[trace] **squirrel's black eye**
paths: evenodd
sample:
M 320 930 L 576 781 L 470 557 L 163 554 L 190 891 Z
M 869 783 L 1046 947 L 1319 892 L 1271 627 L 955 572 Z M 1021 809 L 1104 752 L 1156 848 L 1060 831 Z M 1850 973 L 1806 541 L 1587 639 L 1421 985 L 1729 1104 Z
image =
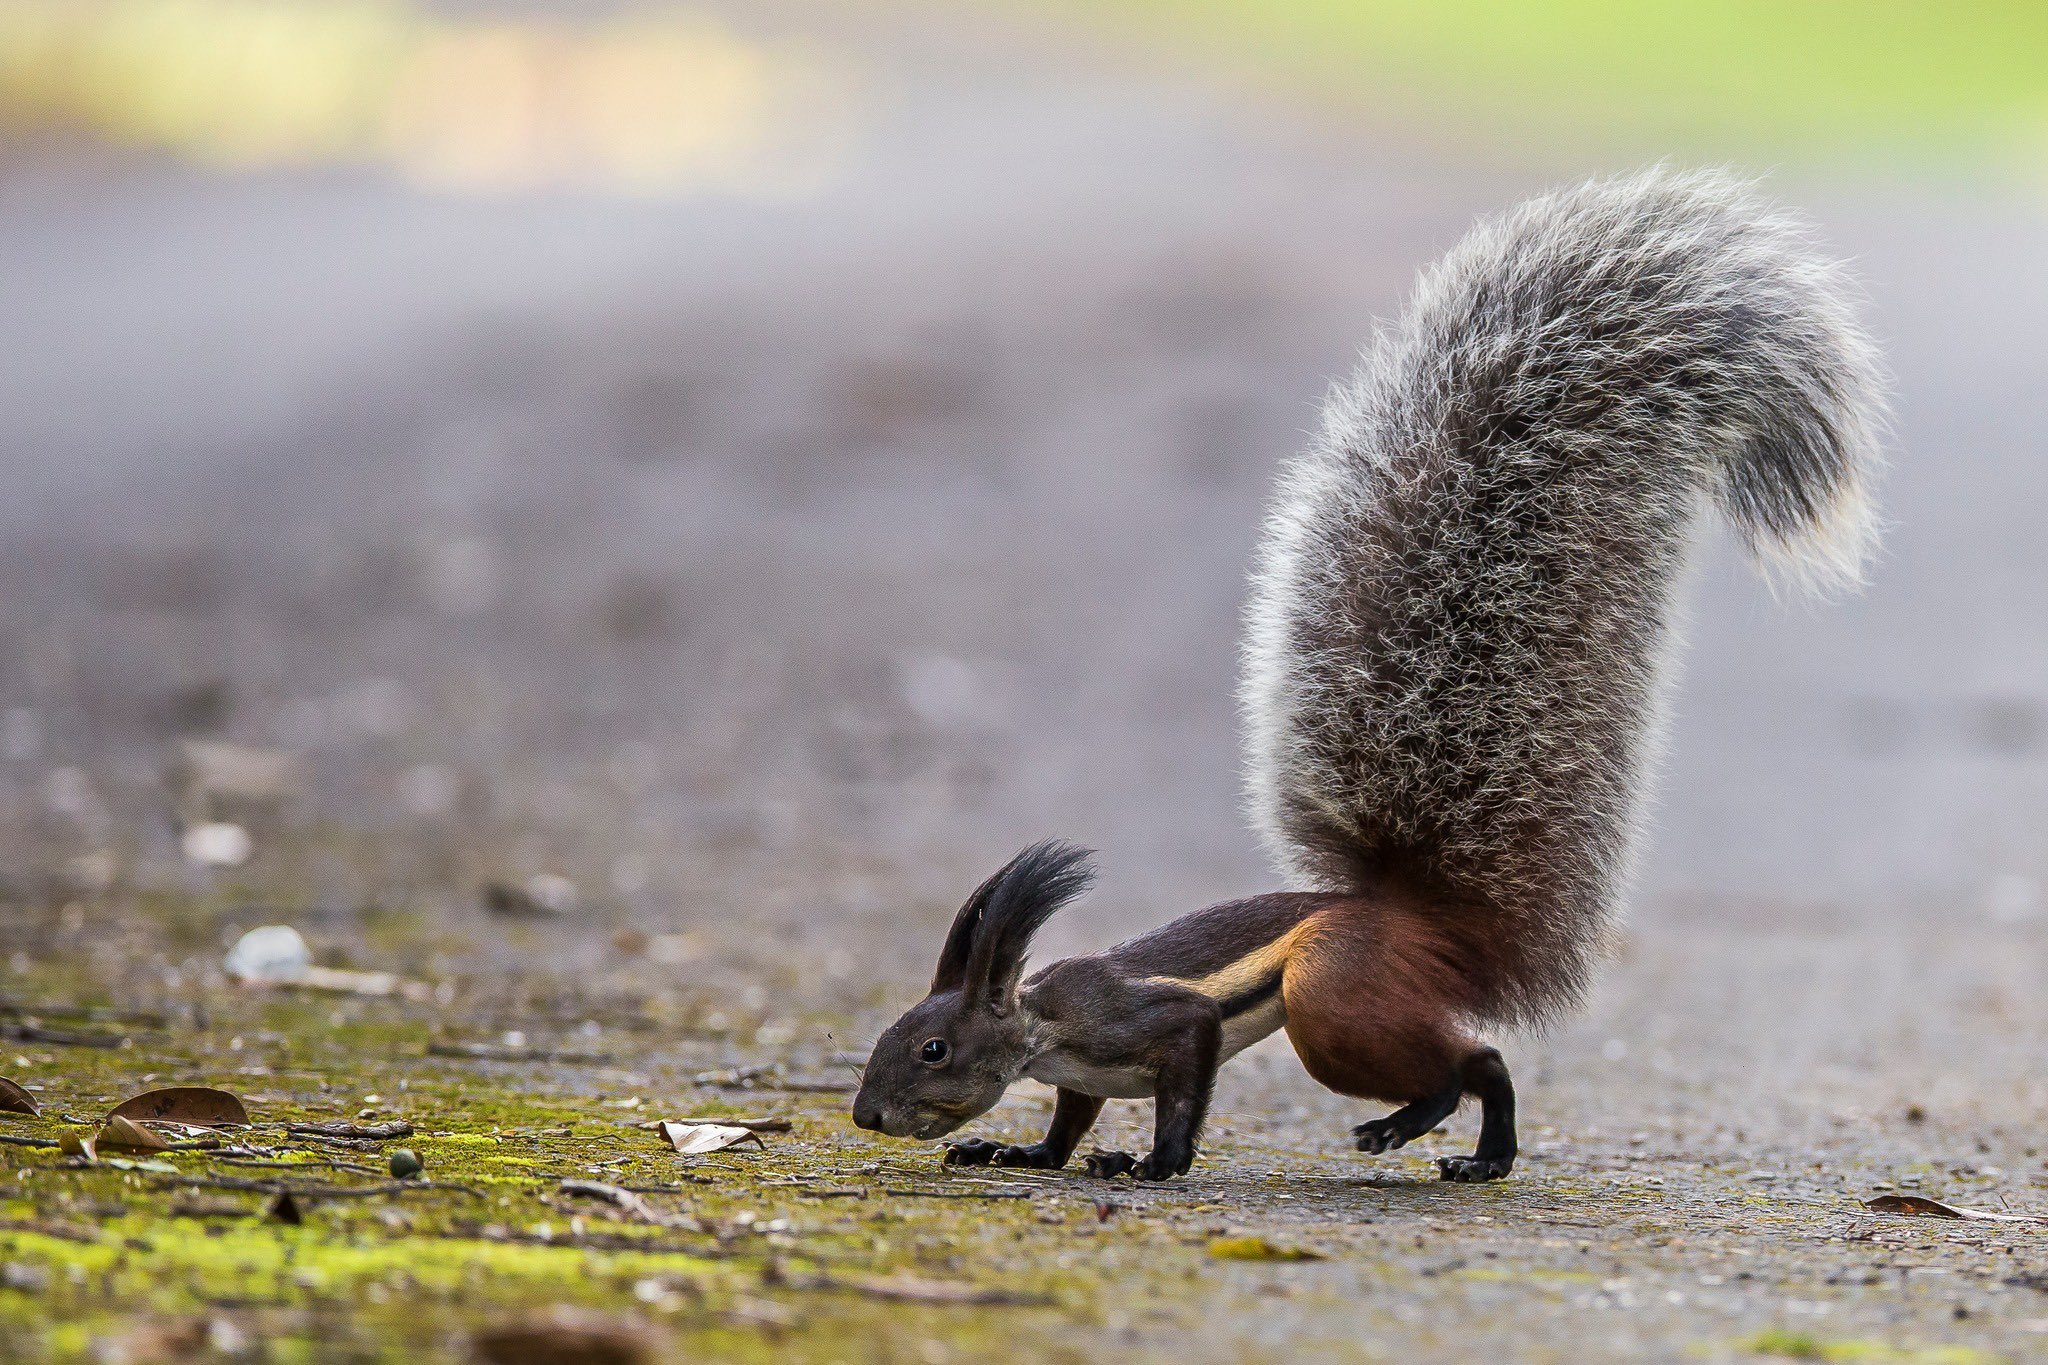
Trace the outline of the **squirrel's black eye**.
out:
M 949 1054 L 949 1047 L 945 1040 L 938 1038 L 933 1038 L 926 1041 L 922 1046 L 920 1053 L 921 1060 L 928 1064 L 936 1065 L 944 1062 Z

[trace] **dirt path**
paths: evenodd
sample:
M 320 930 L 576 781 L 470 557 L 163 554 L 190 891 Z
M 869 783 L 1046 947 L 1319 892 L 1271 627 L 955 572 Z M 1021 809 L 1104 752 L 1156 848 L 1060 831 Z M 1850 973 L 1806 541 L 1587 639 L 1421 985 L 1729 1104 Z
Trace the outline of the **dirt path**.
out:
M 461 1357 L 474 1323 L 559 1296 L 636 1318 L 678 1350 L 818 1359 L 1726 1359 L 1759 1352 L 1847 1359 L 2026 1359 L 2048 1350 L 2048 1229 L 1874 1216 L 1859 1201 L 1891 1187 L 1992 1210 L 2048 1211 L 2047 955 L 2048 611 L 2038 591 L 2043 395 L 2030 370 L 2048 300 L 2038 211 L 1894 186 L 1777 182 L 1861 260 L 1900 380 L 1894 536 L 1870 596 L 1829 610 L 1775 607 L 1718 542 L 1704 564 L 1662 810 L 1630 939 L 1587 1017 L 1548 1040 L 1512 1040 L 1530 1157 L 1506 1186 L 1452 1190 L 1423 1177 L 1471 1124 L 1389 1159 L 1344 1150 L 1356 1114 L 1266 1045 L 1227 1072 L 1208 1151 L 1190 1179 L 1162 1190 L 942 1176 L 931 1151 L 856 1135 L 832 1092 L 732 1091 L 695 1077 L 765 1063 L 818 1083 L 917 990 L 957 897 L 1023 841 L 1058 832 L 1104 850 L 1104 888 L 1047 936 L 1047 950 L 1097 943 L 1269 881 L 1236 815 L 1230 683 L 1241 575 L 1269 474 L 1370 326 L 1469 218 L 1553 176 L 1461 172 L 1332 128 L 975 32 L 852 38 L 802 14 L 783 20 L 855 74 L 835 174 L 805 199 L 448 198 L 339 170 L 222 180 L 164 165 L 38 152 L 0 179 L 0 430 L 13 490 L 0 512 L 0 801 L 2 1073 L 80 1118 L 157 1076 L 243 1089 L 263 1120 L 402 1113 L 430 1167 L 485 1194 L 317 1201 L 307 1226 L 170 1218 L 163 1172 L 67 1169 L 54 1151 L 0 1145 L 0 1331 L 66 1359 L 157 1319 L 329 1342 L 336 1356 Z M 298 754 L 303 788 L 279 810 L 230 810 L 255 836 L 252 862 L 210 873 L 181 856 L 166 776 L 181 741 L 211 736 Z M 329 962 L 426 982 L 425 1000 L 251 996 L 220 981 L 217 962 L 241 929 L 294 922 Z M 770 1107 L 798 1121 L 763 1152 L 680 1169 L 633 1120 Z M 629 1226 L 560 1192 L 576 1176 L 678 1187 L 653 1199 L 691 1227 Z M 1019 1306 L 904 1304 L 842 1282 L 900 1271 L 1044 1300 Z M 566 876 L 577 905 L 558 921 L 492 917 L 478 887 Z M 427 1054 L 432 1041 L 502 1042 L 507 1030 L 599 1062 L 480 1063 Z M 131 1035 L 127 1051 L 48 1043 L 27 1020 Z M 1246 1234 L 1323 1260 L 1228 1261 L 1210 1243 Z M 1022 1092 L 980 1129 L 1022 1135 L 1043 1120 L 1043 1097 Z M 161 1013 L 160 1029 L 50 1014 L 87 1002 Z M 669 1259 L 592 1243 L 595 1234 L 672 1242 Z M 1136 1143 L 1141 1114 L 1113 1105 L 1104 1140 Z M 169 1159 L 186 1176 L 229 1169 L 191 1152 Z

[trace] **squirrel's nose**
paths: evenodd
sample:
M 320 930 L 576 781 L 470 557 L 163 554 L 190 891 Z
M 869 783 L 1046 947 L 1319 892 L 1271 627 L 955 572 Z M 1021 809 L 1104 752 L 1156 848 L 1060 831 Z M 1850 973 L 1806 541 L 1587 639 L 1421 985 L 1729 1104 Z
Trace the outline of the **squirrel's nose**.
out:
M 882 1115 L 880 1106 L 863 1096 L 856 1098 L 851 1115 L 857 1127 L 871 1131 L 882 1131 Z

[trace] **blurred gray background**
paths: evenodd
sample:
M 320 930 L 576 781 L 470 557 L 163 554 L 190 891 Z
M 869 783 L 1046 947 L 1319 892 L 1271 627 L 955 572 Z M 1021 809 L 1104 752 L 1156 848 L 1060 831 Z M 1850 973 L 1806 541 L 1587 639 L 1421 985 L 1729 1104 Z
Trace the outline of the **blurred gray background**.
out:
M 480 967 L 631 969 L 635 933 L 670 936 L 652 975 L 715 989 L 782 980 L 877 1008 L 914 984 L 958 895 L 1020 843 L 1059 833 L 1103 850 L 1104 889 L 1049 942 L 1089 944 L 1273 882 L 1238 815 L 1232 657 L 1245 567 L 1275 462 L 1302 442 L 1321 396 L 1424 265 L 1480 214 L 1554 182 L 1659 157 L 1752 165 L 1857 265 L 1898 380 L 1887 546 L 1864 597 L 1826 606 L 1778 600 L 1711 535 L 1689 601 L 1691 644 L 1635 924 L 1905 945 L 1982 935 L 2038 953 L 2044 913 L 2048 617 L 2040 586 L 2040 321 L 2048 312 L 2039 163 L 1947 161 L 1878 126 L 1860 146 L 1804 141 L 1797 98 L 1770 128 L 1607 123 L 1437 123 L 1443 103 L 1362 104 L 1265 60 L 1242 70 L 1076 16 L 899 7 L 634 11 L 637 30 L 599 6 L 513 9 L 514 53 L 467 49 L 484 7 L 361 9 L 427 95 L 391 80 L 312 114 L 285 100 L 268 143 L 195 97 L 235 30 L 231 5 L 203 32 L 157 31 L 166 95 L 87 96 L 11 74 L 13 132 L 0 155 L 0 709 L 0 851 L 23 894 L 87 894 L 118 925 L 169 895 L 222 919 L 148 960 L 197 969 L 238 926 L 296 914 L 343 956 L 418 974 Z M 195 863 L 175 797 L 179 745 L 196 737 L 296 754 L 306 780 L 234 868 Z M 508 935 L 476 905 L 479 885 L 572 883 L 564 926 Z M 115 4 L 23 33 L 82 70 L 139 6 Z M 587 67 L 566 133 L 533 90 Z M 360 74 L 341 38 L 309 28 L 294 53 Z M 372 908 L 412 936 L 384 949 L 362 925 Z

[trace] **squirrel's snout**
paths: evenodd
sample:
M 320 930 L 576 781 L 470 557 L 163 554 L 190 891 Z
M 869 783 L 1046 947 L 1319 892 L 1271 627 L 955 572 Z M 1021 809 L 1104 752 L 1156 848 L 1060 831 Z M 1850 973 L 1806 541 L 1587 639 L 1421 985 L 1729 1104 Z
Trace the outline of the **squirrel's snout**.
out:
M 883 1131 L 883 1119 L 881 1107 L 864 1095 L 856 1098 L 852 1110 L 853 1122 L 861 1129 L 879 1132 Z

